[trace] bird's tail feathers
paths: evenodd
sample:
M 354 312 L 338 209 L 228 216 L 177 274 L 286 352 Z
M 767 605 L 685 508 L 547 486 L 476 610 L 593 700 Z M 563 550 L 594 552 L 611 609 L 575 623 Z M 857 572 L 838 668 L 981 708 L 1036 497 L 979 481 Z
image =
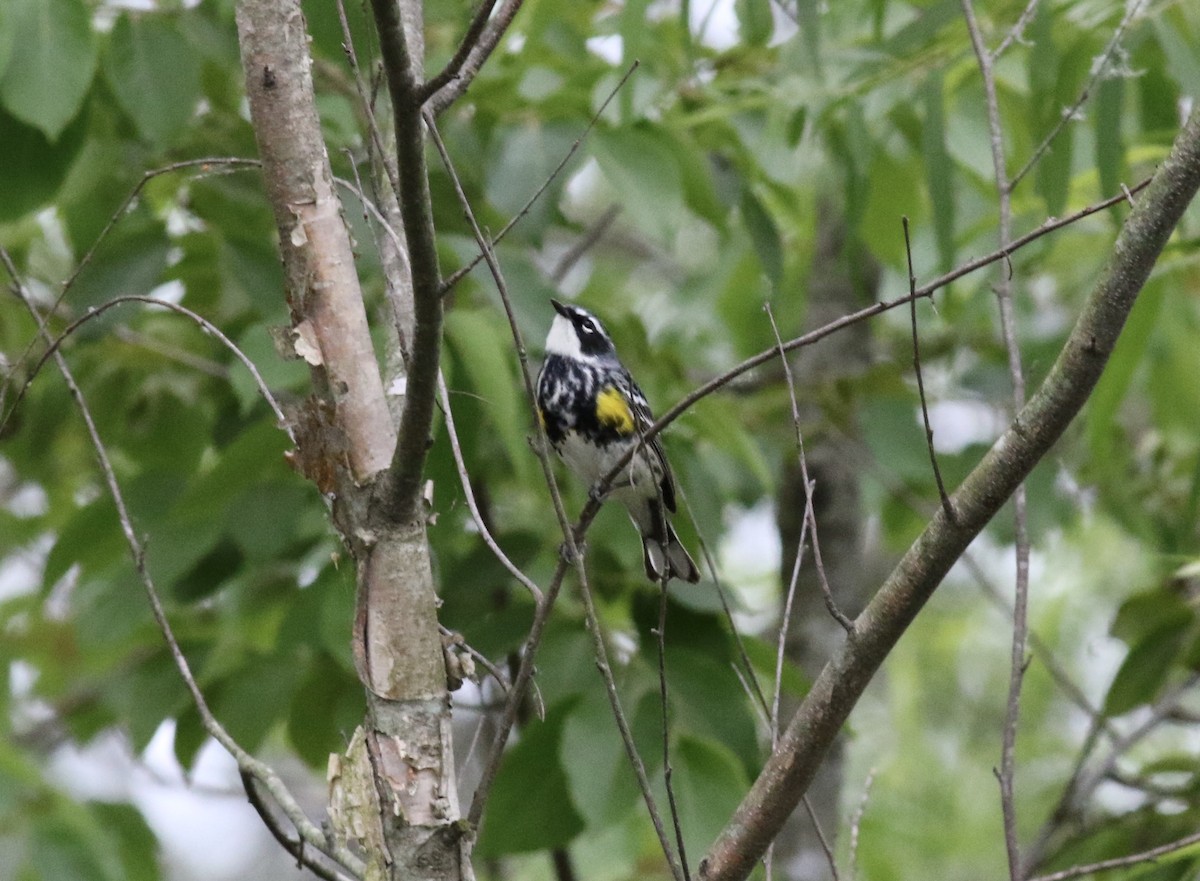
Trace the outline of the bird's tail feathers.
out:
M 645 572 L 648 578 L 654 582 L 662 581 L 664 570 L 668 579 L 675 578 L 694 584 L 700 580 L 700 573 L 695 563 L 670 524 L 665 523 L 665 539 L 654 534 L 642 534 Z

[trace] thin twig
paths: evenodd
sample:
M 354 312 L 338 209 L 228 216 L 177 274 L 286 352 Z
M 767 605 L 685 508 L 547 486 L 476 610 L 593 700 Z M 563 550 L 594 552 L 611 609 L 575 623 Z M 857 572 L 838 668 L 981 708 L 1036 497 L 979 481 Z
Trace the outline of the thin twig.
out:
M 561 284 L 571 270 L 585 254 L 599 242 L 622 210 L 619 205 L 614 204 L 607 207 L 578 240 L 561 257 L 549 275 L 551 280 L 555 285 Z
M 492 535 L 478 506 L 466 467 L 451 408 L 448 394 L 443 376 L 439 375 L 439 397 L 453 456 L 466 501 L 473 520 L 485 544 L 505 569 L 528 591 L 535 602 L 540 606 L 545 598 L 542 591 L 523 571 L 512 562 L 500 547 Z
M 861 824 L 868 802 L 871 789 L 878 769 L 873 767 L 869 771 L 865 781 L 861 797 L 851 820 L 849 838 L 848 873 L 849 881 L 855 881 L 857 868 L 857 855 L 860 836 Z
M 807 813 L 812 823 L 817 837 L 828 864 L 833 881 L 840 881 L 839 873 L 833 851 L 829 841 L 826 836 L 811 801 L 809 794 L 805 793 L 802 800 Z
M 442 71 L 426 81 L 418 91 L 418 100 L 423 103 L 445 86 L 458 79 L 470 54 L 477 46 L 497 0 L 482 0 L 471 21 L 457 50 Z
M 432 115 L 426 112 L 425 121 L 431 138 L 451 179 L 463 211 L 481 248 L 500 295 L 517 351 L 529 405 L 539 432 L 537 453 L 564 537 L 566 555 L 574 566 L 579 580 L 596 658 L 629 759 L 637 775 L 642 794 L 675 881 L 686 881 L 680 864 L 670 845 L 647 777 L 626 719 L 622 713 L 603 638 L 578 544 L 582 534 L 598 509 L 598 501 L 592 497 L 581 516 L 579 525 L 573 529 L 567 517 L 548 456 L 549 443 L 537 412 L 536 394 L 525 348 L 502 271 L 490 243 L 480 227 Z M 532 664 L 530 646 L 536 648 L 546 616 L 565 574 L 565 560 L 560 563 L 544 602 L 540 604 L 527 641 L 527 651 L 510 695 L 493 750 L 471 807 L 469 818 L 473 824 L 478 822 L 502 749 L 515 718 L 515 701 L 521 697 L 521 673 Z
M 913 345 L 913 363 L 918 389 L 928 451 L 943 511 L 951 523 L 955 522 L 955 514 L 945 487 L 938 463 L 933 440 L 934 433 L 930 421 L 921 365 L 917 316 L 917 302 L 915 298 L 910 301 L 912 339 Z M 908 216 L 903 216 L 902 221 L 906 250 L 910 296 L 916 290 L 916 278 L 914 274 Z
M 915 293 L 876 303 L 840 317 L 783 344 L 783 351 L 792 351 L 809 346 L 839 331 L 906 304 L 915 299 L 925 298 L 961 277 L 1006 258 L 1019 249 L 1043 236 L 1124 201 L 1126 196 L 1121 194 L 1091 205 L 1064 218 L 1050 218 L 1037 228 L 1011 242 L 1007 248 L 998 249 L 985 256 L 971 260 L 917 288 Z M 694 389 L 669 408 L 650 426 L 645 429 L 643 436 L 648 443 L 700 400 L 723 388 L 743 374 L 779 357 L 780 346 L 773 346 L 738 364 Z M 607 487 L 611 480 L 627 466 L 633 454 L 632 449 L 613 465 L 607 478 L 600 481 L 600 485 Z M 1147 187 L 1152 179 L 1147 178 L 1129 190 L 1137 194 Z
M 680 865 L 682 870 L 684 881 L 691 881 L 690 872 L 680 818 L 673 783 L 673 770 L 670 757 L 670 742 L 668 685 L 665 662 L 666 652 L 665 632 L 667 619 L 668 593 L 667 584 L 670 569 L 669 565 L 664 567 L 659 585 L 660 589 L 659 615 L 656 634 L 658 653 L 658 667 L 660 691 L 661 731 L 662 749 L 664 768 L 663 772 L 664 784 L 668 800 L 668 807 L 673 824 Z M 664 509 L 660 504 L 660 514 Z
M 1018 172 L 1007 182 L 1010 193 L 1039 161 L 1065 126 L 1076 117 L 1077 113 L 1090 96 L 1091 91 L 1104 72 L 1123 35 L 1146 0 L 1136 0 L 1129 7 L 1101 55 L 1094 59 L 1091 74 L 1081 93 L 1074 103 L 1062 113 L 1056 124 L 1041 142 Z M 999 54 L 999 47 L 992 57 Z
M 1105 860 L 1035 877 L 1028 881 L 1064 881 L 1083 876 L 1157 860 L 1158 858 L 1196 844 L 1200 842 L 1200 831 L 1174 841 L 1148 850 L 1123 857 Z
M 89 321 L 95 319 L 116 306 L 131 303 L 141 303 L 164 308 L 187 317 L 228 349 L 246 368 L 254 380 L 260 393 L 275 415 L 279 428 L 287 433 L 294 445 L 296 440 L 282 410 L 253 361 L 230 339 L 219 328 L 197 313 L 179 304 L 143 295 L 121 295 L 90 309 L 86 313 L 68 324 L 57 336 L 53 337 L 14 399 L 12 406 L 0 421 L 0 431 L 4 427 L 45 363 L 52 357 L 57 355 L 68 337 Z
M 1022 685 L 1026 668 L 1027 616 L 1030 546 L 1025 485 L 1021 483 L 1016 487 L 1013 497 L 1015 536 L 1015 590 L 1009 684 L 1002 737 L 1001 762 L 997 775 L 999 780 L 1005 844 L 1011 881 L 1020 881 L 1023 874 L 1018 836 L 1015 797 L 1015 751 Z M 991 56 L 985 48 L 971 0 L 961 0 L 968 31 L 983 82 L 999 212 L 999 247 L 1008 249 L 1012 238 L 1011 183 L 1008 176 L 1004 152 L 1003 133 Z M 1012 281 L 1010 273 L 1001 273 L 995 289 L 1000 316 L 1001 333 L 1007 353 L 1012 390 L 1013 414 L 1019 413 L 1025 404 L 1025 383 L 1017 334 L 1012 291 Z
M 467 643 L 462 634 L 451 630 L 443 625 L 439 624 L 439 631 L 444 639 L 454 646 L 463 650 L 477 663 L 481 665 L 497 684 L 506 695 L 510 688 L 507 678 L 484 654 L 475 649 Z
M 435 116 L 439 115 L 466 92 L 469 86 L 484 64 L 497 47 L 522 5 L 523 0 L 505 0 L 471 48 L 469 53 L 460 65 L 456 75 L 426 101 L 426 108 Z M 464 39 L 464 46 L 469 41 Z
M 804 483 L 806 499 L 806 517 L 809 518 L 810 539 L 818 572 L 818 578 L 827 608 L 832 617 L 839 623 L 849 636 L 854 637 L 854 622 L 842 612 L 835 601 L 826 577 L 819 549 L 817 525 L 811 502 L 814 484 L 809 476 L 802 435 L 798 405 L 792 373 L 772 310 L 769 303 L 764 303 L 764 309 L 769 319 L 783 366 L 789 391 L 793 422 L 795 430 L 801 476 Z
M 59 293 L 54 301 L 45 311 L 49 314 L 57 313 L 59 307 L 83 271 L 90 263 L 101 245 L 150 181 L 157 177 L 177 171 L 198 167 L 203 170 L 201 176 L 232 173 L 236 171 L 261 166 L 259 160 L 239 157 L 210 157 L 176 162 L 144 172 L 141 179 L 137 182 L 114 212 L 110 216 L 101 231 L 67 278 L 62 282 Z M 13 363 L 20 363 L 27 357 L 39 337 L 36 333 L 22 353 Z M 231 166 L 217 170 L 213 167 Z
M 321 859 L 325 855 L 315 849 L 310 853 L 303 840 L 293 832 L 285 829 L 270 807 L 262 798 L 258 790 L 256 779 L 244 771 L 239 771 L 246 798 L 270 833 L 283 848 L 296 859 L 297 867 L 306 867 L 314 874 L 326 881 L 354 881 L 362 876 L 348 874 L 338 870 L 345 867 L 329 865 Z
M 732 665 L 742 680 L 748 697 L 759 707 L 765 718 L 769 713 L 768 702 L 763 691 L 753 664 L 749 657 L 743 637 L 737 627 L 729 601 L 727 590 L 723 584 L 708 542 L 682 485 L 677 484 L 675 488 L 678 500 L 685 510 L 696 534 L 699 548 L 723 611 L 723 615 L 733 638 L 741 670 L 736 663 Z
M 344 846 L 328 841 L 323 832 L 304 813 L 283 782 L 269 766 L 250 755 L 232 738 L 212 713 L 191 671 L 190 665 L 175 636 L 146 563 L 144 546 L 135 529 L 116 475 L 85 398 L 61 352 L 55 350 L 53 357 L 84 422 L 108 489 L 117 510 L 118 518 L 135 567 L 148 599 L 152 614 L 181 677 L 194 702 L 204 730 L 234 757 L 240 769 L 260 781 L 295 827 L 301 838 L 355 875 L 363 875 L 365 864 Z M 54 342 L 46 323 L 27 293 L 15 265 L 6 249 L 0 246 L 0 259 L 13 281 L 13 290 L 34 319 L 40 334 L 48 346 Z
M 812 491 L 806 488 L 805 510 L 796 552 L 788 587 L 777 639 L 774 688 L 769 717 L 772 753 L 778 745 L 780 711 L 782 691 L 782 678 L 787 636 L 790 626 L 799 573 L 802 565 L 809 524 L 816 518 L 810 517 L 812 510 Z
M 374 111 L 374 106 L 367 94 L 366 85 L 362 76 L 353 40 L 353 35 L 344 9 L 344 0 L 336 0 L 336 6 L 343 38 L 342 46 L 347 58 L 363 112 L 367 122 L 371 146 L 378 162 L 383 168 L 395 194 L 399 199 L 400 187 L 397 171 L 394 164 L 388 161 L 388 155 Z
M 1028 3 L 1009 32 L 990 54 L 993 60 L 997 59 L 1015 42 L 1022 41 L 1024 32 L 1036 12 L 1039 0 L 1028 0 Z
M 525 204 L 488 243 L 488 247 L 494 248 L 507 234 L 531 209 L 534 204 L 558 176 L 574 155 L 600 119 L 609 104 L 637 69 L 640 63 L 635 60 L 592 117 L 583 131 L 576 139 L 558 164 Z M 443 296 L 460 280 L 485 258 L 483 248 L 471 261 L 450 274 L 443 282 L 441 288 Z M 433 118 L 427 114 L 427 120 Z
M 635 773 L 642 796 L 660 844 L 672 874 L 676 881 L 685 881 L 684 870 L 671 844 L 654 796 L 645 766 L 638 751 L 627 719 L 623 711 L 608 656 L 603 633 L 590 588 L 585 579 L 580 582 L 580 595 L 583 601 L 588 634 L 591 638 L 595 662 L 604 682 L 606 694 L 626 752 L 629 763 Z
M 425 117 L 430 135 L 453 183 L 462 208 L 469 221 L 496 283 L 515 343 L 527 398 L 538 433 L 535 449 L 564 538 L 566 553 L 559 562 L 542 601 L 538 605 L 526 640 L 519 667 L 499 722 L 492 749 L 486 761 L 468 813 L 468 820 L 474 826 L 478 826 L 499 766 L 504 747 L 517 717 L 518 710 L 534 671 L 534 660 L 551 610 L 562 587 L 569 559 L 574 562 L 582 580 L 586 578 L 576 541 L 594 517 L 598 507 L 586 508 L 577 525 L 573 528 L 567 516 L 548 455 L 549 444 L 537 415 L 536 396 L 526 350 L 503 276 L 490 244 L 480 228 L 432 116 L 426 113 Z

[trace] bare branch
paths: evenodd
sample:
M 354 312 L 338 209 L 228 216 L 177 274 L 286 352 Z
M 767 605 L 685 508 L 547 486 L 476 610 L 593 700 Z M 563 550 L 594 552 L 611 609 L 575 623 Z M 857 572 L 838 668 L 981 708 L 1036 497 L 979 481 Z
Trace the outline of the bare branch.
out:
M 689 519 L 696 533 L 699 547 L 722 608 L 724 617 L 733 638 L 742 669 L 738 669 L 737 664 L 732 665 L 743 684 L 747 694 L 763 714 L 766 719 L 769 714 L 768 703 L 759 682 L 756 672 L 747 652 L 744 640 L 736 625 L 729 602 L 726 588 L 723 585 L 708 543 L 698 522 L 682 485 L 676 485 L 677 498 L 687 511 Z
M 146 563 L 144 546 L 135 529 L 113 467 L 86 400 L 61 352 L 55 350 L 53 357 L 84 422 L 108 490 L 116 508 L 119 522 L 136 570 L 144 588 L 154 618 L 179 673 L 196 707 L 203 729 L 235 758 L 240 770 L 260 781 L 295 827 L 301 838 L 309 845 L 324 853 L 355 875 L 361 875 L 364 870 L 363 862 L 344 847 L 327 841 L 321 830 L 306 816 L 282 781 L 269 766 L 250 755 L 232 738 L 212 713 L 193 675 L 189 664 L 174 634 Z M 14 291 L 36 322 L 42 337 L 48 346 L 54 341 L 41 314 L 32 303 L 9 253 L 0 246 L 0 261 L 12 279 Z
M 424 83 L 419 89 L 418 98 L 423 103 L 453 80 L 457 80 L 471 52 L 476 49 L 497 0 L 482 0 L 456 52 L 444 69 Z
M 302 838 L 285 828 L 259 793 L 256 778 L 241 770 L 240 775 L 247 799 L 258 814 L 264 825 L 280 845 L 296 859 L 297 867 L 305 867 L 325 881 L 353 881 L 362 877 L 356 874 L 351 875 L 338 870 L 342 867 L 329 864 L 320 858 L 326 855 L 314 849 L 310 852 Z
M 811 688 L 781 737 L 779 751 L 767 759 L 761 774 L 700 865 L 700 877 L 709 881 L 730 881 L 747 877 L 807 788 L 817 768 L 873 675 L 954 563 L 1066 429 L 1094 389 L 1128 315 L 1161 252 L 1200 185 L 1200 113 L 1195 111 L 1124 225 L 1104 269 L 1048 376 L 1014 421 L 950 497 L 957 519 L 953 524 L 939 510 L 856 620 L 857 637 L 840 645 Z
M 590 120 L 588 124 L 544 182 L 531 196 L 525 204 L 505 225 L 496 236 L 488 241 L 488 247 L 492 247 L 504 238 L 507 234 L 529 211 L 535 203 L 566 166 L 603 114 L 609 104 L 640 65 L 636 59 Z M 485 253 L 482 247 L 480 253 L 465 265 L 454 272 L 443 282 L 441 290 L 444 295 L 460 280 L 485 258 Z
M 1025 29 L 1032 20 L 1038 6 L 1039 0 L 1028 0 L 1028 3 L 1009 32 L 995 49 L 990 53 L 993 60 L 997 59 L 1015 42 L 1022 41 Z
M 822 828 L 818 817 L 807 792 L 802 800 L 807 813 L 813 825 L 817 837 L 830 869 L 832 881 L 841 881 L 832 848 Z
M 1110 870 L 1154 861 L 1161 857 L 1200 843 L 1200 831 L 1172 842 L 1135 854 L 1074 867 L 1069 869 L 1029 879 L 1029 881 L 1063 881 Z
M 672 848 L 643 762 L 637 750 L 628 721 L 622 709 L 608 657 L 603 634 L 590 588 L 585 579 L 581 578 L 580 594 L 583 601 L 588 632 L 591 638 L 596 665 L 603 679 L 607 696 L 630 764 L 634 771 L 645 804 L 661 846 L 675 881 L 685 881 L 685 871 Z
M 1013 175 L 1008 185 L 1010 192 L 1031 171 L 1066 125 L 1075 119 L 1082 106 L 1089 99 L 1091 91 L 1104 73 L 1125 32 L 1145 2 L 1145 0 L 1135 0 L 1128 7 L 1122 19 L 1106 47 L 1099 57 L 1094 59 L 1091 74 L 1080 95 L 1070 107 L 1064 110 L 1056 124 L 1035 149 L 1030 157 L 1017 173 Z M 998 47 L 993 57 L 1002 50 Z
M 999 780 L 1005 842 L 1011 881 L 1020 881 L 1023 874 L 1018 836 L 1014 790 L 1015 772 L 1015 746 L 1020 708 L 1021 691 L 1026 667 L 1027 618 L 1030 542 L 1028 534 L 1027 502 L 1024 484 L 1019 484 L 1013 494 L 1015 537 L 1015 588 L 1009 684 L 1002 738 L 1001 763 L 997 776 Z M 986 51 L 975 15 L 972 0 L 962 0 L 964 15 L 984 86 L 999 212 L 999 247 L 1008 248 L 1012 239 L 1011 183 L 1007 173 L 1003 142 L 1003 134 L 993 68 L 994 57 Z M 1008 272 L 1002 272 L 994 289 L 999 307 L 1001 332 L 1007 354 L 1012 390 L 1013 413 L 1018 413 L 1025 404 L 1026 392 L 1013 304 L 1011 263 Z M 915 308 L 914 304 L 914 337 L 915 341 Z
M 579 579 L 598 667 L 604 679 L 616 720 L 665 855 L 677 881 L 685 881 L 682 869 L 671 848 L 647 778 L 618 698 L 578 544 L 599 507 L 596 498 L 590 499 L 577 527 L 573 529 L 567 517 L 548 456 L 549 443 L 537 413 L 536 394 L 527 354 L 501 269 L 490 244 L 479 226 L 432 116 L 426 113 L 425 120 L 436 148 L 450 176 L 461 205 L 496 283 L 517 349 L 527 398 L 538 427 L 537 453 L 564 536 L 566 556 L 574 566 Z M 478 823 L 499 760 L 499 756 L 515 718 L 516 709 L 531 671 L 533 654 L 536 650 L 550 605 L 557 595 L 566 567 L 565 558 L 560 564 L 543 603 L 539 605 L 526 645 L 526 651 L 502 718 L 492 756 L 486 765 L 469 814 L 472 823 Z
M 535 602 L 540 606 L 545 598 L 538 586 L 510 560 L 492 536 L 478 506 L 466 467 L 454 421 L 448 394 L 443 377 L 439 375 L 439 396 L 454 459 L 466 501 L 474 522 L 488 548 L 509 573 L 528 591 Z
M 400 211 L 412 272 L 414 304 L 414 328 L 411 342 L 405 401 L 394 452 L 388 470 L 388 509 L 395 522 L 411 522 L 420 515 L 420 492 L 433 417 L 442 342 L 443 311 L 440 290 L 441 282 L 435 240 L 420 104 L 419 88 L 399 7 L 395 0 L 371 0 L 395 122 Z
M 69 336 L 85 324 L 117 306 L 132 303 L 140 303 L 160 307 L 187 317 L 228 349 L 246 368 L 254 380 L 260 393 L 275 415 L 278 427 L 287 433 L 294 445 L 296 440 L 283 412 L 255 364 L 243 351 L 216 326 L 202 316 L 182 305 L 147 296 L 133 295 L 122 295 L 93 308 L 69 324 L 58 335 L 52 339 L 16 396 L 10 409 L 0 421 L 1 430 L 23 398 L 35 378 L 47 361 L 58 352 Z
M 58 296 L 46 311 L 50 314 L 56 313 L 83 270 L 91 262 L 101 245 L 150 181 L 160 176 L 177 171 L 198 168 L 200 172 L 197 177 L 232 173 L 236 171 L 260 167 L 260 162 L 255 159 L 235 157 L 211 157 L 177 162 L 144 172 L 142 177 L 108 219 L 101 231 L 67 278 L 62 282 Z M 39 338 L 36 333 L 14 363 L 21 363 L 26 359 Z
M 666 648 L 665 635 L 668 600 L 668 568 L 664 567 L 659 586 L 660 592 L 658 626 L 655 634 L 657 643 L 661 720 L 661 732 L 664 784 L 668 800 L 668 806 L 673 824 L 679 861 L 684 881 L 691 881 L 691 877 L 673 782 L 673 769 L 670 758 L 670 741 L 668 687 L 665 662 Z M 660 498 L 660 517 L 663 509 Z M 658 491 L 661 497 L 661 486 Z
M 815 560 L 818 568 L 819 581 L 827 608 L 831 615 L 842 627 L 851 638 L 854 634 L 854 622 L 840 610 L 834 599 L 828 583 L 820 556 L 815 516 L 813 512 L 812 497 L 814 483 L 809 476 L 800 425 L 800 419 L 793 377 L 775 319 L 769 303 L 764 303 L 764 307 L 770 322 L 784 370 L 790 397 L 793 421 L 796 437 L 801 475 L 805 488 L 806 510 Z
M 1009 246 L 968 262 L 920 287 L 912 294 L 880 302 L 848 314 L 784 343 L 783 351 L 791 351 L 811 345 L 845 328 L 864 321 L 908 303 L 914 299 L 925 298 L 954 281 L 978 269 L 1007 258 L 1022 247 L 1049 233 L 1124 201 L 1126 196 L 1121 194 L 1091 205 L 1064 218 L 1046 220 L 1036 229 L 1012 241 Z M 779 347 L 773 346 L 742 362 L 693 390 L 665 412 L 643 434 L 648 443 L 698 401 L 724 387 L 743 374 L 779 356 Z M 618 474 L 628 464 L 632 451 L 612 466 L 611 476 Z M 1148 178 L 1129 190 L 1136 194 L 1147 188 L 1154 178 Z
M 362 110 L 367 121 L 370 144 L 376 160 L 384 169 L 396 198 L 399 198 L 400 186 L 397 170 L 389 158 L 374 110 L 373 104 L 368 95 L 354 45 L 353 37 L 345 11 L 344 0 L 335 0 L 343 39 L 343 46 L 356 88 Z
M 928 451 L 942 506 L 947 517 L 953 519 L 953 510 L 950 504 L 938 463 L 933 442 L 933 431 L 930 422 L 921 366 L 916 306 L 917 302 L 914 296 L 910 301 L 912 339 L 913 343 L 913 363 L 918 389 Z M 902 221 L 906 251 L 910 297 L 915 293 L 916 279 L 914 275 L 908 216 L 903 216 Z
M 437 116 L 463 95 L 479 71 L 498 45 L 522 5 L 523 0 L 504 0 L 498 11 L 475 41 L 465 38 L 459 52 L 468 47 L 468 53 L 458 64 L 457 69 L 435 93 L 426 96 L 426 106 L 433 116 Z
M 857 854 L 862 820 L 867 807 L 872 786 L 876 775 L 877 769 L 873 767 L 869 771 L 863 786 L 861 797 L 852 817 L 850 827 L 849 856 L 849 881 L 855 881 L 857 866 Z

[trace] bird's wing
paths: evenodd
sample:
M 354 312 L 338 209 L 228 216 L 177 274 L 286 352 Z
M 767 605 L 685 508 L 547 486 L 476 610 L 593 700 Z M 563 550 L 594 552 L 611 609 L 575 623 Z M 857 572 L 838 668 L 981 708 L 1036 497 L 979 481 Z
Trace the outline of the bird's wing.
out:
M 636 431 L 640 434 L 652 427 L 655 420 L 646 397 L 626 370 L 621 379 L 621 391 L 628 404 L 632 414 Z M 676 512 L 676 497 L 673 477 L 660 436 L 654 436 L 647 445 L 650 452 L 658 461 L 662 475 L 660 486 L 663 502 L 671 513 Z

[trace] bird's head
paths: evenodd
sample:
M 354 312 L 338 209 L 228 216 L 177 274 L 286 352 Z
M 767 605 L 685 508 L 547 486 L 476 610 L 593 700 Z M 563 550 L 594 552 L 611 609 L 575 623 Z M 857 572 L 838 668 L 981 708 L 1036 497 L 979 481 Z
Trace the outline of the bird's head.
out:
M 593 314 L 578 306 L 567 304 L 551 299 L 551 303 L 557 313 L 546 338 L 545 353 L 583 360 L 602 360 L 615 358 L 615 350 L 611 339 L 601 323 Z

